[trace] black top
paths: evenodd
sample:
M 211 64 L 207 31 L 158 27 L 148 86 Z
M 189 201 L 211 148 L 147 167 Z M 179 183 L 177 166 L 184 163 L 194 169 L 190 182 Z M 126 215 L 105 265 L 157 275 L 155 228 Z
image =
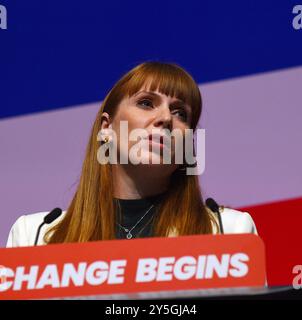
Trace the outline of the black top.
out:
M 116 237 L 119 239 L 127 239 L 127 233 L 129 239 L 138 238 L 153 237 L 153 224 L 154 218 L 158 211 L 157 210 L 165 193 L 161 193 L 156 195 L 138 199 L 125 199 L 113 198 L 120 203 L 121 217 L 121 221 L 119 220 L 118 210 L 117 212 L 117 222 L 122 226 L 116 225 Z M 128 231 L 125 230 L 121 227 L 123 227 L 128 230 Z M 117 211 L 119 207 L 117 203 Z M 154 206 L 151 208 L 152 204 Z M 141 219 L 140 223 L 138 221 Z

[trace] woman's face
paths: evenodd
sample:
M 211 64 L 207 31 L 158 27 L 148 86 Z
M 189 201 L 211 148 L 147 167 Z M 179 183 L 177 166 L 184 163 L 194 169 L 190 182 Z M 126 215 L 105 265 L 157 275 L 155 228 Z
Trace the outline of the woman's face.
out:
M 164 143 L 168 140 L 162 140 L 160 135 L 165 135 L 165 130 L 172 132 L 175 128 L 184 138 L 185 130 L 190 128 L 192 114 L 191 107 L 179 99 L 162 94 L 157 91 L 151 92 L 149 89 L 143 88 L 130 97 L 125 97 L 120 103 L 113 119 L 111 119 L 112 129 L 115 131 L 117 139 L 117 154 L 119 160 L 121 155 L 125 156 L 131 164 L 131 149 L 136 145 L 140 147 L 137 149 L 133 149 L 132 154 L 137 154 L 145 166 L 160 166 L 161 169 L 166 169 L 166 171 L 171 173 L 180 165 L 175 163 L 175 139 L 171 136 L 171 145 Z M 140 138 L 132 142 L 129 138 L 134 129 L 144 129 L 147 135 L 142 143 L 138 144 Z M 128 138 L 121 132 L 120 127 L 121 121 L 127 121 L 128 129 Z M 171 159 L 171 164 L 164 163 L 164 154 L 168 155 Z M 138 153 L 133 151 L 138 149 Z

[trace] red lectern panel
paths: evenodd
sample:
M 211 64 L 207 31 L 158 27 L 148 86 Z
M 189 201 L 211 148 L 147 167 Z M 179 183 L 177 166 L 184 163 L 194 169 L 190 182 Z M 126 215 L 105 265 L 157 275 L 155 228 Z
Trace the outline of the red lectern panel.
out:
M 123 294 L 177 290 L 207 289 L 211 288 L 256 287 L 265 286 L 265 257 L 263 241 L 257 236 L 248 234 L 236 235 L 199 235 L 168 238 L 154 238 L 102 241 L 85 243 L 65 244 L 5 249 L 0 249 L 0 299 L 30 299 Z

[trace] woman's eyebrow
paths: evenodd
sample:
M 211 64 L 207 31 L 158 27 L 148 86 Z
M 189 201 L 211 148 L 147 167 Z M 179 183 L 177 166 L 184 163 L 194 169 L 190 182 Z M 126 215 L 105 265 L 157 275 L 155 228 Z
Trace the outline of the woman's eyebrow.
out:
M 152 95 L 158 97 L 159 97 L 161 96 L 151 91 L 140 91 L 138 92 L 135 94 L 134 93 L 134 97 L 141 93 L 144 93 Z M 185 102 L 183 100 L 175 98 L 175 102 L 177 102 L 185 104 Z
M 141 93 L 145 93 L 150 94 L 155 96 L 159 96 L 157 94 L 151 91 L 140 91 L 135 94 L 133 95 L 136 96 Z

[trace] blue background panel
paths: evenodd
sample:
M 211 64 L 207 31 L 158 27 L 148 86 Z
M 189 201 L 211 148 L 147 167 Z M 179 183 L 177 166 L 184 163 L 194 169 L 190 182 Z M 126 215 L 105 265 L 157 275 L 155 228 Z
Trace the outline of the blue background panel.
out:
M 292 9 L 296 1 L 180 1 L 72 1 L 44 0 L 8 1 L 0 0 L 1 4 L 6 6 L 8 13 L 8 30 L 0 30 L 0 114 L 1 118 L 54 109 L 101 100 L 119 77 L 137 64 L 147 60 L 159 60 L 179 63 L 190 72 L 198 83 L 202 83 L 302 65 L 302 30 L 295 30 L 292 26 L 293 13 Z

